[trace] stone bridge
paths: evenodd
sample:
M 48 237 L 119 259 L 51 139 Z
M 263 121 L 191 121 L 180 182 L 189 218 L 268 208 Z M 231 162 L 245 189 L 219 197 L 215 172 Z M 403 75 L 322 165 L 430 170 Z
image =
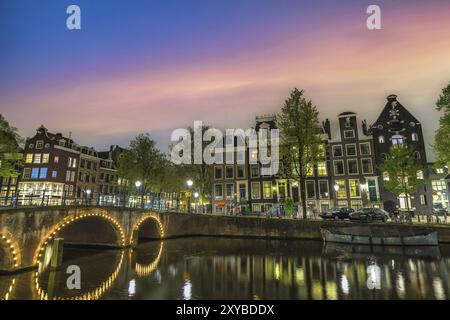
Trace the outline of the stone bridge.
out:
M 0 209 L 0 272 L 16 272 L 27 269 L 48 266 L 53 255 L 55 238 L 63 238 L 65 245 L 92 246 L 110 248 L 118 248 L 135 247 L 139 239 L 162 239 L 191 236 L 226 236 L 280 239 L 321 239 L 320 226 L 336 222 L 312 221 L 285 219 L 273 219 L 250 217 L 237 217 L 195 214 L 147 211 L 127 208 L 105 207 L 40 207 L 36 208 Z M 450 228 L 436 226 L 440 242 L 450 242 Z M 389 229 L 390 224 L 383 226 Z

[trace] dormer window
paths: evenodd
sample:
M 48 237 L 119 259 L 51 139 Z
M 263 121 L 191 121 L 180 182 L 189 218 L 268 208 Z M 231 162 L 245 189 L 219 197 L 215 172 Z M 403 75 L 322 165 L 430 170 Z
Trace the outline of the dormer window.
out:
M 394 135 L 393 137 L 392 135 L 391 142 L 392 140 L 392 145 L 403 145 L 404 143 L 404 137 L 400 135 Z
M 344 130 L 344 138 L 347 139 L 351 139 L 355 138 L 355 134 L 354 130 Z
M 417 133 L 412 133 L 411 138 L 412 141 L 418 141 L 419 140 L 418 135 Z
M 385 143 L 385 139 L 383 135 L 380 135 L 378 141 L 379 139 L 379 143 L 381 144 L 384 144 Z
M 66 142 L 64 139 L 60 139 L 62 140 L 59 140 L 59 145 L 63 147 L 64 147 Z
M 36 149 L 43 149 L 44 142 L 43 140 L 40 140 L 36 141 Z

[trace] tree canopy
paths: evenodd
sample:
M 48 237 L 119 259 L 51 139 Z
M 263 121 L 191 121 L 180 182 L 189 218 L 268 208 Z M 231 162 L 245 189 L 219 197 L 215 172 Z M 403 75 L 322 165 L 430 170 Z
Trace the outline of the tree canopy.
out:
M 444 165 L 450 165 L 450 83 L 443 89 L 439 98 L 436 103 L 436 109 L 443 113 L 440 119 L 440 125 L 437 131 L 436 130 L 434 149 L 437 155 L 438 161 L 439 162 Z
M 0 113 L 0 176 L 7 177 L 15 177 L 19 175 L 17 168 L 22 162 L 23 156 L 20 152 L 19 145 L 23 140 L 19 135 L 18 131 L 15 127 L 11 127 L 4 117 Z

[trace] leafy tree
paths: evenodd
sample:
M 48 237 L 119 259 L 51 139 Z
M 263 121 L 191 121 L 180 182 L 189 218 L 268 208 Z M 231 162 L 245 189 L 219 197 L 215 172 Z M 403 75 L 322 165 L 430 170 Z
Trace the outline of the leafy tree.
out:
M 151 190 L 153 184 L 157 184 L 160 173 L 164 165 L 164 156 L 156 146 L 155 141 L 151 139 L 150 134 L 139 134 L 135 139 L 130 142 L 129 148 L 122 152 L 119 157 L 117 168 L 119 176 L 126 179 L 131 182 L 131 187 L 133 187 L 135 181 L 139 181 L 142 183 L 141 187 L 141 198 L 145 192 Z
M 286 202 L 285 203 L 285 208 L 286 214 L 288 217 L 292 217 L 294 210 L 294 202 L 292 198 L 287 198 Z
M 16 168 L 21 164 L 23 159 L 23 155 L 19 151 L 19 143 L 23 142 L 23 139 L 19 135 L 15 127 L 11 127 L 4 117 L 0 113 L 0 176 L 7 177 L 17 177 L 19 173 Z
M 397 197 L 401 195 L 405 195 L 408 212 L 409 210 L 410 212 L 409 201 L 411 194 L 416 193 L 419 186 L 424 183 L 423 179 L 418 178 L 418 172 L 424 170 L 423 166 L 419 164 L 413 155 L 414 150 L 410 147 L 405 145 L 397 145 L 391 147 L 383 162 L 380 166 L 380 171 L 388 174 L 389 180 L 385 181 L 384 182 L 385 187 Z
M 435 140 L 434 149 L 437 155 L 438 160 L 442 165 L 446 165 L 450 164 L 450 82 L 447 87 L 443 89 L 441 94 L 436 104 L 436 109 L 439 111 L 444 112 L 440 119 L 440 126 L 435 135 Z
M 306 220 L 307 215 L 305 182 L 307 177 L 308 172 L 318 161 L 322 160 L 323 156 L 322 141 L 320 136 L 321 132 L 319 118 L 319 113 L 317 109 L 310 100 L 306 100 L 303 95 L 304 91 L 295 88 L 291 93 L 289 98 L 285 102 L 277 118 L 280 131 L 280 138 L 281 142 L 280 149 L 283 164 L 290 168 L 284 171 L 288 178 L 294 178 L 298 179 L 299 185 L 299 193 L 301 201 L 303 216 Z

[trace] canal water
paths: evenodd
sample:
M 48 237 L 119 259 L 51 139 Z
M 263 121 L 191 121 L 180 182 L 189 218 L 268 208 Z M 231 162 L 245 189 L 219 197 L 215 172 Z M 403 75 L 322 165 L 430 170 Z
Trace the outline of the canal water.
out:
M 343 299 L 448 299 L 450 295 L 450 246 L 413 248 L 328 245 L 314 241 L 293 241 L 198 237 L 141 243 L 136 250 L 102 250 L 71 248 L 64 248 L 63 267 L 57 271 L 32 271 L 11 276 L 0 276 L 0 299 L 231 299 Z M 68 289 L 67 283 L 76 284 L 67 271 L 68 266 L 78 266 L 80 270 L 80 289 Z

